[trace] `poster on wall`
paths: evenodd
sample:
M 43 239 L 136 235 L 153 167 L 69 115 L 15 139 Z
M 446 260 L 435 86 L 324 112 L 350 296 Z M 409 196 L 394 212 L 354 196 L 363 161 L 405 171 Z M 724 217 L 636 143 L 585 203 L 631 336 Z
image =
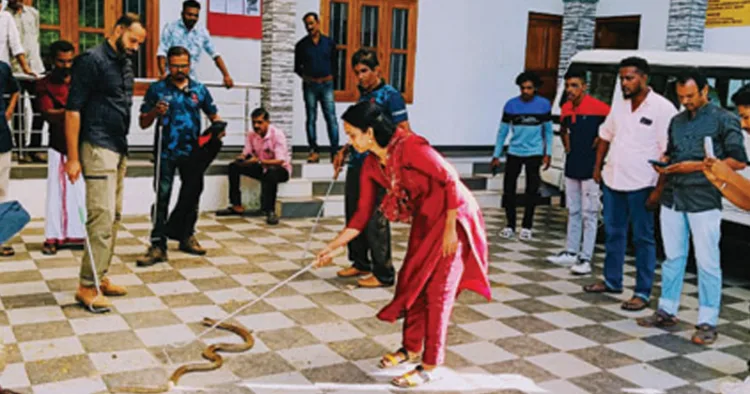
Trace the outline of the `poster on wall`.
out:
M 262 0 L 208 0 L 208 6 L 207 28 L 213 36 L 222 36 L 239 38 L 262 39 Z
M 741 26 L 750 26 L 750 0 L 709 0 L 708 3 L 706 18 L 706 28 L 736 27 Z

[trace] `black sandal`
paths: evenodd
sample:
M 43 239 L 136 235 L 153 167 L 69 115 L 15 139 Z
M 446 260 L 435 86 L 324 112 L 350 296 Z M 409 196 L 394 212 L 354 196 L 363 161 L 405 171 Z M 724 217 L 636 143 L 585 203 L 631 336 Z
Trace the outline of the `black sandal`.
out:
M 621 309 L 628 311 L 640 311 L 647 308 L 649 306 L 649 302 L 637 296 L 633 296 L 630 300 L 626 301 L 621 304 Z
M 46 242 L 43 244 L 42 253 L 44 255 L 56 255 L 57 251 L 57 245 L 54 243 L 50 243 Z
M 3 246 L 2 249 L 2 251 L 0 251 L 0 256 L 5 257 L 10 257 L 15 255 L 15 250 L 10 246 Z
M 611 289 L 607 286 L 605 282 L 601 281 L 593 284 L 588 284 L 590 285 L 583 286 L 583 290 L 587 293 L 604 293 L 621 294 L 624 290 L 615 290 Z

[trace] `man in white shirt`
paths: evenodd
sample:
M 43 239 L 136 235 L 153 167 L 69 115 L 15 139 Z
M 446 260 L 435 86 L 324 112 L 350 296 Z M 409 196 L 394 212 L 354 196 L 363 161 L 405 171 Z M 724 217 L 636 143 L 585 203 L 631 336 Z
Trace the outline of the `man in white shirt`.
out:
M 41 75 L 45 70 L 40 53 L 40 21 L 39 12 L 33 7 L 24 5 L 22 0 L 8 0 L 6 11 L 12 15 L 17 29 L 25 57 L 32 74 Z M 41 116 L 36 115 L 31 118 L 32 124 L 30 140 L 27 148 L 32 154 L 21 154 L 18 159 L 20 163 L 39 162 L 46 162 L 47 156 L 44 152 L 40 151 L 42 139 L 42 132 L 43 120 Z M 19 79 L 22 97 L 26 92 L 31 96 L 32 112 L 36 114 L 41 113 L 34 98 L 36 94 L 36 81 L 32 79 Z M 25 134 L 19 131 L 23 129 L 23 119 L 14 117 L 15 142 L 16 146 L 26 146 Z M 29 73 L 15 57 L 11 62 L 12 69 L 14 74 Z M 19 102 L 22 114 L 24 111 L 25 99 Z
M 604 280 L 584 287 L 584 291 L 592 293 L 622 293 L 624 260 L 627 243 L 628 224 L 632 225 L 633 243 L 635 248 L 637 276 L 633 297 L 622 304 L 622 310 L 639 311 L 648 306 L 652 287 L 656 262 L 656 249 L 654 233 L 654 214 L 646 209 L 646 203 L 658 180 L 658 174 L 648 160 L 659 161 L 667 148 L 669 123 L 677 112 L 675 106 L 665 98 L 652 91 L 648 85 L 649 65 L 645 59 L 634 57 L 622 59 L 619 69 L 620 82 L 624 100 L 615 100 L 610 113 L 599 130 L 600 141 L 594 171 L 594 180 L 602 184 L 604 208 L 604 220 L 606 235 L 604 273 Z M 605 155 L 608 159 L 602 170 Z

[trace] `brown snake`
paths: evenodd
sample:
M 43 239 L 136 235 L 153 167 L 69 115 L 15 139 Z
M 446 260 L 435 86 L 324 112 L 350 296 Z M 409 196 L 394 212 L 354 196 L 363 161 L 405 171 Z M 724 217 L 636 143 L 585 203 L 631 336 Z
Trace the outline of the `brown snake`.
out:
M 223 358 L 215 352 L 220 351 L 237 353 L 246 351 L 250 349 L 254 346 L 254 339 L 251 333 L 243 327 L 227 323 L 223 323 L 217 326 L 221 329 L 233 332 L 243 338 L 244 343 L 239 344 L 219 343 L 208 346 L 202 353 L 202 357 L 212 362 L 208 363 L 196 363 L 183 365 L 174 371 L 166 384 L 156 387 L 128 387 L 130 386 L 116 388 L 114 391 L 118 393 L 133 393 L 140 394 L 163 393 L 168 392 L 177 385 L 179 380 L 184 374 L 192 372 L 205 372 L 215 370 L 221 367 L 223 363 Z M 202 324 L 206 326 L 213 326 L 217 322 L 209 318 L 204 318 Z

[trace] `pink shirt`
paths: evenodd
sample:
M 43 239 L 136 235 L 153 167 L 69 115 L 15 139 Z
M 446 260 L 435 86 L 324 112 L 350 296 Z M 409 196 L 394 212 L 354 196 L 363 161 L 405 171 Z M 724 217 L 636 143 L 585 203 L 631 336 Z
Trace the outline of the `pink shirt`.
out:
M 246 155 L 250 154 L 262 160 L 273 160 L 277 159 L 284 160 L 282 167 L 288 171 L 291 177 L 292 167 L 289 158 L 289 154 L 286 137 L 282 131 L 273 125 L 269 125 L 266 135 L 262 137 L 254 131 L 248 132 L 246 136 L 246 141 L 242 154 Z
M 672 103 L 662 96 L 652 91 L 636 110 L 632 111 L 631 100 L 614 100 L 611 110 L 604 123 L 600 126 L 599 133 L 600 138 L 610 143 L 609 152 L 602 173 L 602 177 L 606 186 L 614 190 L 628 192 L 656 186 L 658 179 L 658 174 L 648 162 L 650 160 L 659 160 L 666 150 L 668 139 L 668 129 L 671 120 L 678 112 Z

